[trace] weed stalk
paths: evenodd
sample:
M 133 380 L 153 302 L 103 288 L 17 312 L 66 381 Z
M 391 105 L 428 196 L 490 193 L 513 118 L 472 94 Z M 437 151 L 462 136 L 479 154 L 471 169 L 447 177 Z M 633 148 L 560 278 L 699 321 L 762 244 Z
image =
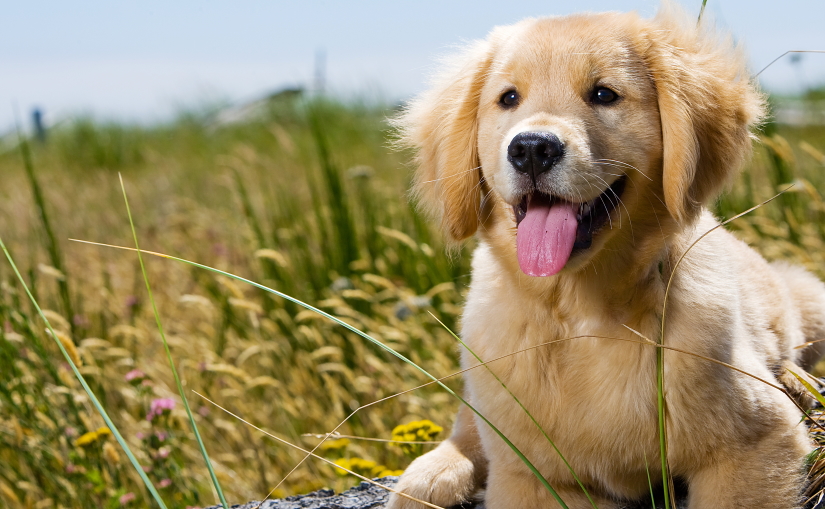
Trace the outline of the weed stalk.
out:
M 43 193 L 35 174 L 29 143 L 18 131 L 19 145 L 27 177 L 29 181 L 45 237 L 45 244 L 52 266 L 64 276 L 57 281 L 62 305 L 70 326 L 73 337 L 76 331 L 73 308 L 70 295 L 68 279 L 59 244 L 52 228 Z
M 148 277 L 139 246 L 136 231 L 130 209 L 124 183 L 121 175 L 119 175 L 121 188 L 135 246 L 143 277 L 156 322 L 162 341 L 167 359 L 171 368 L 177 388 L 185 408 L 189 421 L 210 475 L 213 484 L 224 509 L 229 508 L 202 439 L 184 391 L 165 336 L 160 317 L 152 292 Z

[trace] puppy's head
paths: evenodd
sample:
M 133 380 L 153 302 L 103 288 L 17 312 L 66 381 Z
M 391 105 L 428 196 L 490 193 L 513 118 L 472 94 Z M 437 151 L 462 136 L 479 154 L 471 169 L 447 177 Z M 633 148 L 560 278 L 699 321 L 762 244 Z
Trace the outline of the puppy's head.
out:
M 642 20 L 634 14 L 600 14 L 526 20 L 518 24 L 495 29 L 486 41 L 476 43 L 432 89 L 418 97 L 399 120 L 403 140 L 417 150 L 415 189 L 421 203 L 438 216 L 451 239 L 463 240 L 482 226 L 485 231 L 509 232 L 521 270 L 530 275 L 545 276 L 580 267 L 613 239 L 630 238 L 618 225 L 645 224 L 645 217 L 654 217 L 657 223 L 687 224 L 697 217 L 702 204 L 714 198 L 738 168 L 750 147 L 749 128 L 762 116 L 762 99 L 749 79 L 741 53 L 679 11 L 667 7 L 652 20 Z

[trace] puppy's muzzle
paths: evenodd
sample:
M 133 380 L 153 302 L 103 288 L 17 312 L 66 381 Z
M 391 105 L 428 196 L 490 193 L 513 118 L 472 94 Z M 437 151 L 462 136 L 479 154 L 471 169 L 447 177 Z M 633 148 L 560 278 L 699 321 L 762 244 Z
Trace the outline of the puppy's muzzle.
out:
M 507 159 L 517 171 L 529 175 L 534 184 L 540 175 L 552 169 L 564 154 L 564 145 L 555 134 L 544 132 L 524 132 L 515 136 L 508 147 L 507 154 Z

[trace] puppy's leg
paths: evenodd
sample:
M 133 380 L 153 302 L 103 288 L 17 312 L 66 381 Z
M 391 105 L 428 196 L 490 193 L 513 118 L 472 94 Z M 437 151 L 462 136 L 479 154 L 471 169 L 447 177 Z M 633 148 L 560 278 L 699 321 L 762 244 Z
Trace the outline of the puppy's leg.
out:
M 780 372 L 777 377 L 778 381 L 784 386 L 790 395 L 802 408 L 811 409 L 816 402 L 816 398 L 792 373 L 801 377 L 813 387 L 818 390 L 821 390 L 821 383 L 800 366 L 790 361 L 784 361 L 780 368 Z
M 792 359 L 797 359 L 797 363 L 806 371 L 810 371 L 825 354 L 825 284 L 812 274 L 800 267 L 783 262 L 775 262 L 770 265 L 779 273 L 790 291 L 794 306 L 798 309 L 801 320 L 802 341 L 812 343 L 800 351 L 794 348 L 799 345 L 790 345 Z
M 755 443 L 741 445 L 739 450 L 724 452 L 716 461 L 688 479 L 689 485 L 688 509 L 729 509 L 738 508 L 789 509 L 799 507 L 804 476 L 803 463 L 804 457 L 811 449 L 804 426 L 800 425 L 794 428 L 781 427 Z
M 491 463 L 485 494 L 484 509 L 554 509 L 562 507 L 542 483 L 528 470 L 521 463 L 508 465 L 503 462 Z M 578 485 L 556 485 L 550 482 L 560 499 L 571 509 L 592 509 L 593 505 Z M 600 509 L 614 509 L 618 504 L 591 491 L 590 495 L 595 505 Z
M 413 497 L 444 507 L 450 507 L 470 499 L 473 494 L 485 482 L 487 466 L 471 409 L 462 405 L 458 413 L 452 436 L 433 450 L 413 461 L 401 477 L 396 489 Z M 404 497 L 391 493 L 386 509 L 417 509 L 425 507 Z

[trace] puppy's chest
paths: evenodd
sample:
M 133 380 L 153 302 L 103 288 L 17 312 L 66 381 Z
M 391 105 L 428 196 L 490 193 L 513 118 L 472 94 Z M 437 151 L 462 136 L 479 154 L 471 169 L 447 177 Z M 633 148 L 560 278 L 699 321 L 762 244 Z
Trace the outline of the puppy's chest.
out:
M 536 407 L 547 408 L 592 406 L 603 408 L 613 404 L 626 405 L 628 399 L 655 398 L 655 349 L 640 343 L 640 338 L 619 324 L 604 323 L 598 319 L 567 321 L 551 314 L 542 316 L 537 314 L 534 319 L 510 323 L 492 320 L 475 327 L 465 327 L 465 341 L 482 360 L 489 362 L 488 369 L 483 367 L 474 369 L 468 374 L 472 384 L 495 385 L 501 386 L 501 381 L 521 399 L 535 402 Z M 462 357 L 465 368 L 479 363 L 471 353 L 463 352 Z M 656 331 L 651 329 L 646 335 L 653 336 Z M 491 375 L 490 370 L 498 377 L 500 382 Z
M 514 400 L 514 394 L 558 444 L 570 450 L 593 447 L 623 456 L 611 459 L 626 464 L 644 460 L 646 445 L 639 442 L 655 435 L 656 416 L 655 349 L 638 343 L 639 338 L 615 321 L 609 321 L 597 310 L 571 315 L 522 302 L 519 319 L 503 319 L 491 311 L 468 305 L 464 318 L 464 340 L 484 360 L 500 359 L 489 363 L 489 367 L 510 392 L 484 367 L 468 371 L 467 379 L 472 398 L 482 412 L 508 436 L 521 437 L 525 444 L 546 444 L 540 433 Z M 620 436 L 639 445 L 639 458 L 624 457 L 630 452 L 616 450 L 611 445 Z M 653 316 L 631 324 L 644 334 L 654 338 L 658 320 Z M 462 357 L 465 368 L 479 363 L 473 356 L 465 352 Z M 547 455 L 548 461 L 553 464 L 554 455 Z M 655 444 L 651 440 L 650 449 L 655 451 Z
M 655 363 L 655 349 L 641 344 L 644 340 L 630 329 L 638 331 L 644 336 L 656 339 L 661 323 L 653 309 L 648 313 L 620 313 L 595 303 L 546 302 L 514 295 L 515 292 L 507 292 L 494 301 L 470 298 L 464 308 L 462 334 L 465 343 L 484 361 L 496 360 L 489 366 L 500 376 L 515 384 L 541 385 L 543 390 L 553 392 L 562 390 L 571 383 L 583 392 L 589 385 L 583 387 L 579 385 L 583 379 L 608 377 L 614 379 L 634 378 L 640 369 L 652 368 L 651 362 Z M 471 353 L 464 351 L 461 356 L 466 368 L 478 362 Z

